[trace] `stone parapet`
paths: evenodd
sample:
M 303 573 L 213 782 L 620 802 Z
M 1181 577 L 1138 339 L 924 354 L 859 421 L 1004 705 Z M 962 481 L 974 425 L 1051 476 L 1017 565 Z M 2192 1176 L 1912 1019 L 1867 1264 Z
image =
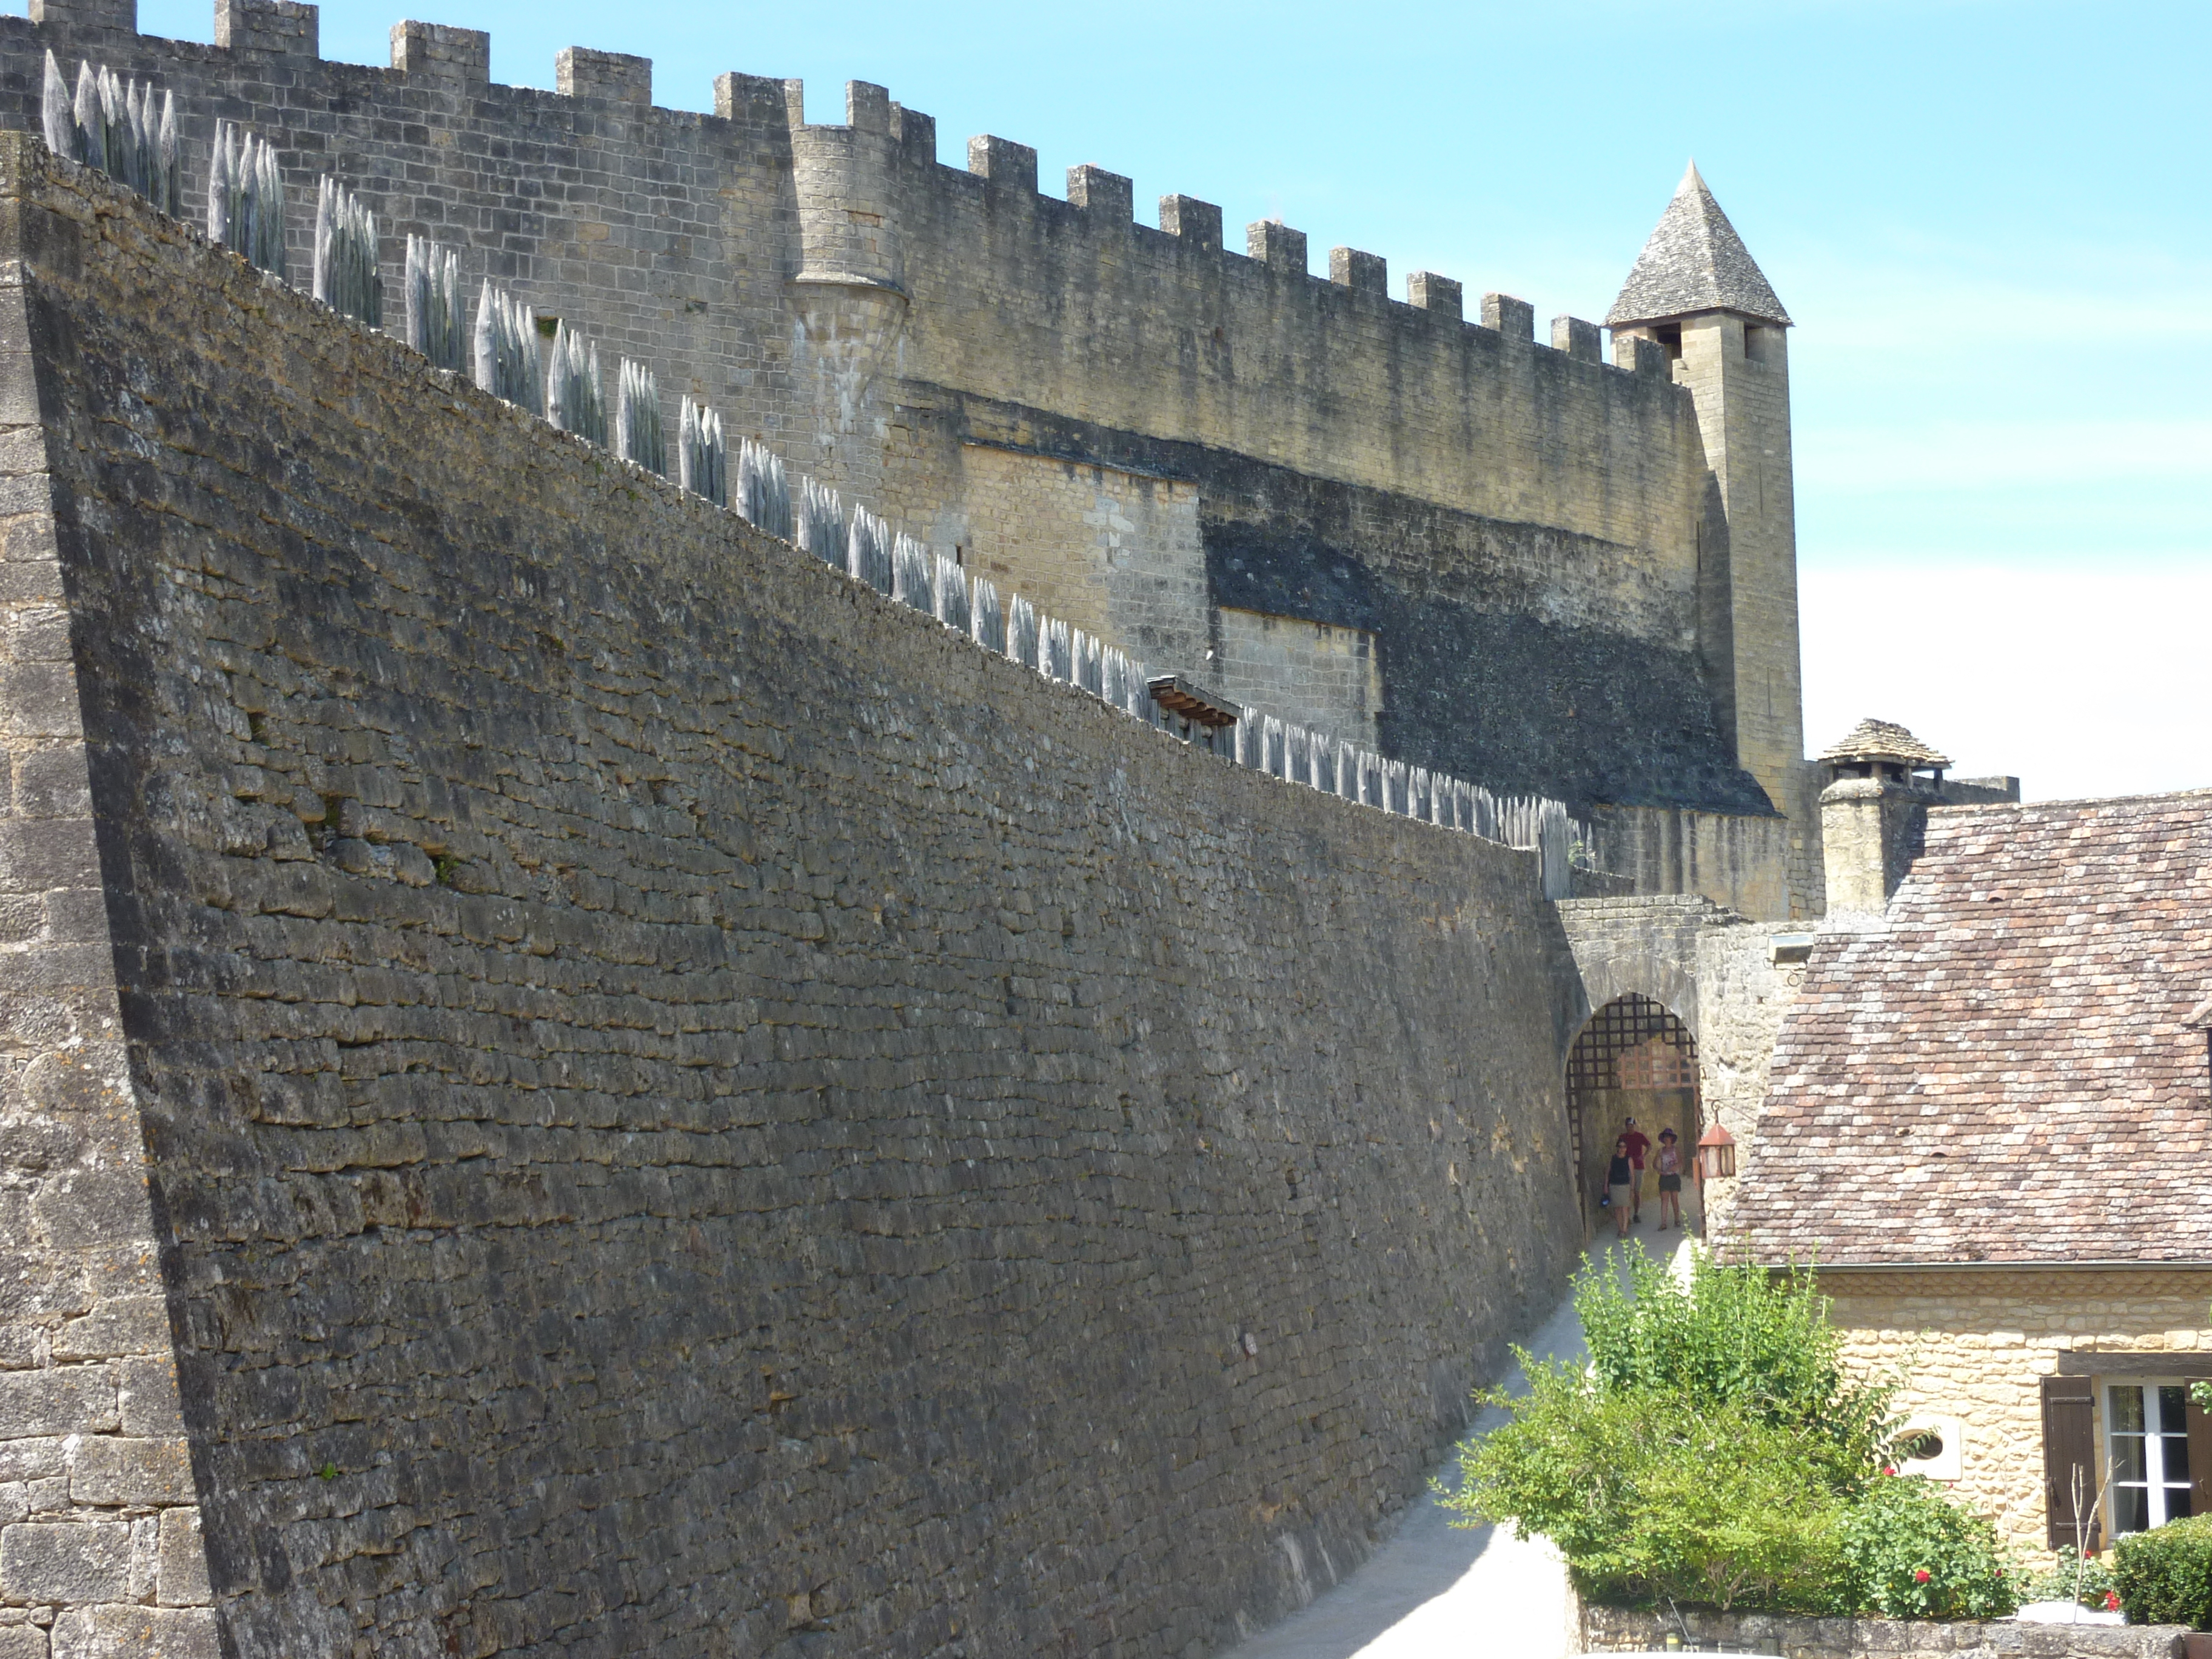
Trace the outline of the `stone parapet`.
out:
M 1962 1659 L 2185 1659 L 2188 1632 L 2183 1626 L 2029 1626 L 2012 1621 L 1901 1620 L 1876 1618 L 1825 1618 L 1683 1609 L 1680 1613 L 1585 1605 L 1581 1620 L 1585 1651 L 1655 1651 L 1665 1648 L 1669 1635 L 1712 1645 L 1705 1650 L 1786 1655 L 1790 1659 L 1869 1659 L 1869 1656 L 1952 1655 Z

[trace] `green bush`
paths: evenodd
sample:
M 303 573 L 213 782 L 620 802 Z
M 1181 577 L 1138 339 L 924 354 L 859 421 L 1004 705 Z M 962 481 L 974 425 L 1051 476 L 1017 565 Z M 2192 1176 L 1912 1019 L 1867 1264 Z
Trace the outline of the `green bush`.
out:
M 1526 1397 L 1481 1396 L 1510 1413 L 1506 1425 L 1461 1449 L 1461 1488 L 1443 1497 L 1463 1525 L 1505 1521 L 1555 1542 L 1585 1596 L 1610 1602 L 1682 1601 L 1784 1612 L 1881 1612 L 1899 1616 L 1994 1616 L 2017 1604 L 1990 1527 L 1923 1480 L 1883 1474 L 1893 1389 L 1853 1382 L 1840 1362 L 1840 1343 L 1808 1279 L 1700 1262 L 1686 1288 L 1656 1264 L 1631 1257 L 1631 1290 L 1596 1266 L 1577 1280 L 1576 1299 L 1591 1355 L 1587 1365 L 1520 1358 L 1532 1385 Z
M 1803 1430 L 1826 1449 L 1821 1459 L 1837 1484 L 1851 1488 L 1874 1475 L 1882 1463 L 1894 1389 L 1856 1384 L 1842 1364 L 1840 1340 L 1827 1319 L 1826 1304 L 1810 1274 L 1772 1275 L 1757 1266 L 1721 1267 L 1700 1254 L 1686 1294 L 1663 1265 L 1638 1255 L 1631 1256 L 1627 1285 L 1609 1270 L 1586 1269 L 1577 1283 L 1575 1300 L 1600 1388 L 1608 1392 L 1655 1389 L 1675 1393 L 1700 1407 L 1741 1406 L 1775 1426 Z
M 2019 1581 L 2007 1572 L 1993 1527 L 1986 1519 L 1952 1503 L 1941 1489 L 1918 1476 L 1881 1476 L 1871 1482 L 1847 1510 L 1840 1528 L 1839 1611 L 1877 1613 L 1896 1618 L 1984 1619 L 2011 1614 L 2020 1604 Z
M 1636 1602 L 1668 1597 L 1729 1608 L 1741 1602 L 1772 1610 L 1823 1610 L 1836 1577 L 1838 1504 L 1820 1474 L 1820 1458 L 1802 1433 L 1775 1427 L 1732 1404 L 1699 1409 L 1672 1392 L 1600 1393 L 1576 1366 L 1530 1366 L 1533 1390 L 1509 1423 L 1462 1452 L 1462 1486 L 1443 1500 L 1470 1522 L 1504 1519 L 1552 1539 L 1565 1557 L 1579 1591 L 1594 1600 Z
M 2212 1626 L 2212 1515 L 2180 1520 L 2146 1532 L 2123 1536 L 2117 1543 L 2112 1576 L 2126 1620 L 2132 1624 L 2181 1624 L 2197 1630 Z
M 2053 1553 L 2050 1565 L 2027 1577 L 2019 1594 L 2021 1602 L 2076 1601 L 2084 1607 L 2106 1609 L 2107 1593 L 2112 1594 L 2117 1606 L 2117 1589 L 2108 1559 L 2097 1555 L 2078 1556 L 2069 1549 Z

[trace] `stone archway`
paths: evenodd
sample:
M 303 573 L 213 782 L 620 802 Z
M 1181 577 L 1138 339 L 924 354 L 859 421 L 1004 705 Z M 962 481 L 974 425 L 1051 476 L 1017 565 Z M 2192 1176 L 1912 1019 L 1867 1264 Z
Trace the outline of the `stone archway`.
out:
M 1695 1183 L 1686 1177 L 1702 1123 L 1696 1040 L 1689 1026 L 1662 1002 L 1631 991 L 1614 997 L 1594 1011 L 1571 1044 L 1567 1059 L 1567 1103 L 1573 1166 L 1586 1237 L 1595 1233 L 1604 1213 L 1598 1206 L 1614 1139 L 1630 1117 L 1656 1145 L 1662 1127 L 1674 1127 L 1686 1156 L 1682 1214 L 1694 1230 L 1703 1220 Z M 1656 1176 L 1647 1166 L 1644 1184 L 1644 1224 L 1656 1226 Z

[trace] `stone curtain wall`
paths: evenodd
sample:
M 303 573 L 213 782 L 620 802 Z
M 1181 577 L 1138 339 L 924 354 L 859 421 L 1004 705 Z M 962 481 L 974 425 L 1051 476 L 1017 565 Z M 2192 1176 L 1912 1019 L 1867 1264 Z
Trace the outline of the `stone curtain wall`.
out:
M 1043 611 L 1078 627 L 1159 672 L 1183 672 L 1234 698 L 1205 659 L 1206 570 L 1197 520 L 1197 492 L 1188 483 L 978 445 L 963 455 L 966 515 L 944 538 L 960 550 L 966 568 L 994 581 L 1001 594 L 1017 591 Z
M 2212 1377 L 2212 1328 L 2206 1323 L 2212 1270 L 2075 1271 L 2008 1268 L 1996 1271 L 1822 1272 L 1819 1277 L 1852 1362 L 1870 1375 L 1905 1374 L 1898 1409 L 1956 1417 L 1962 1422 L 1960 1499 L 1992 1518 L 2010 1543 L 2040 1558 L 2047 1547 L 2040 1380 L 2065 1366 L 2070 1375 Z M 2100 1468 L 2105 1467 L 2101 1398 L 2097 1407 Z
M 1362 630 L 1334 628 L 1301 619 L 1220 606 L 1212 612 L 1216 631 L 1210 665 L 1221 692 L 1232 701 L 1261 702 L 1289 721 L 1366 746 L 1376 744 L 1376 718 L 1383 700 L 1374 637 Z
M 0 171 L 28 270 L 29 338 L 6 342 L 11 374 L 39 375 L 132 1079 L 145 1121 L 216 1604 L 241 1656 L 370 1652 L 1200 1653 L 1280 1613 L 1353 1563 L 1467 1416 L 1467 1391 L 1561 1290 L 1577 1230 L 1562 1165 L 1565 945 L 1528 854 L 1359 808 L 1224 763 L 1018 667 L 319 310 L 27 140 L 6 141 Z
M 127 0 L 38 0 L 39 23 L 0 17 L 0 122 L 35 131 L 43 51 L 95 58 L 176 93 L 182 125 L 185 199 L 197 222 L 214 118 L 239 120 L 275 143 L 292 185 L 291 255 L 307 260 L 315 175 L 332 173 L 380 216 L 390 297 L 408 233 L 458 247 L 471 306 L 484 275 L 656 373 L 670 424 L 684 392 L 950 555 L 1003 507 L 999 466 L 966 467 L 983 443 L 1168 476 L 1202 495 L 1206 569 L 1190 569 L 1181 537 L 1137 541 L 1117 629 L 1102 634 L 1157 668 L 1201 674 L 1210 602 L 1376 635 L 1386 698 L 1376 730 L 1383 752 L 1512 793 L 1551 793 L 1583 814 L 1595 803 L 1668 803 L 1739 815 L 1770 810 L 1716 721 L 1697 637 L 1702 544 L 1724 544 L 1692 397 L 1661 373 L 1634 374 L 1536 342 L 1527 307 L 1508 303 L 1492 328 L 1463 320 L 1436 283 L 1417 305 L 1309 275 L 1279 226 L 1258 258 L 1192 202 L 1168 233 L 1140 222 L 1126 181 L 1091 168 L 1061 198 L 1038 193 L 1034 153 L 1003 140 L 978 141 L 965 168 L 941 165 L 935 123 L 864 82 L 817 99 L 811 125 L 799 83 L 735 73 L 719 77 L 713 117 L 654 107 L 644 60 L 565 52 L 556 93 L 489 84 L 486 36 L 414 22 L 397 29 L 391 69 L 320 61 L 313 8 L 220 0 L 215 46 L 136 35 Z

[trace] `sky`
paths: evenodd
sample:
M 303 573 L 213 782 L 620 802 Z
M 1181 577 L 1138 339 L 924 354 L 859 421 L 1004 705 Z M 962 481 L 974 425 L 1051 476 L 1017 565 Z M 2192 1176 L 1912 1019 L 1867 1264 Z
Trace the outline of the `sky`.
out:
M 1808 743 L 1815 752 L 1866 714 L 1903 721 L 1971 775 L 2017 774 L 2032 799 L 2212 786 L 2212 117 L 2196 76 L 2212 46 L 2212 6 L 1973 0 L 1473 3 L 1017 5 L 987 0 L 927 8 L 877 0 L 611 10 L 564 0 L 413 0 L 434 21 L 489 30 L 495 80 L 550 88 L 556 50 L 570 44 L 653 57 L 657 103 L 703 111 L 723 70 L 805 79 L 810 116 L 841 121 L 847 79 L 872 80 L 938 120 L 941 160 L 963 166 L 967 135 L 990 132 L 1036 147 L 1047 191 L 1080 161 L 1133 176 L 1139 204 L 1176 191 L 1220 204 L 1230 227 L 1274 215 L 1309 234 L 1316 262 L 1340 243 L 1384 255 L 1394 287 L 1419 268 L 1532 300 L 1539 314 L 1601 318 L 1692 156 L 1790 310 Z M 393 10 L 326 0 L 320 18 L 325 57 L 386 64 Z M 209 0 L 139 0 L 142 30 L 210 40 Z

